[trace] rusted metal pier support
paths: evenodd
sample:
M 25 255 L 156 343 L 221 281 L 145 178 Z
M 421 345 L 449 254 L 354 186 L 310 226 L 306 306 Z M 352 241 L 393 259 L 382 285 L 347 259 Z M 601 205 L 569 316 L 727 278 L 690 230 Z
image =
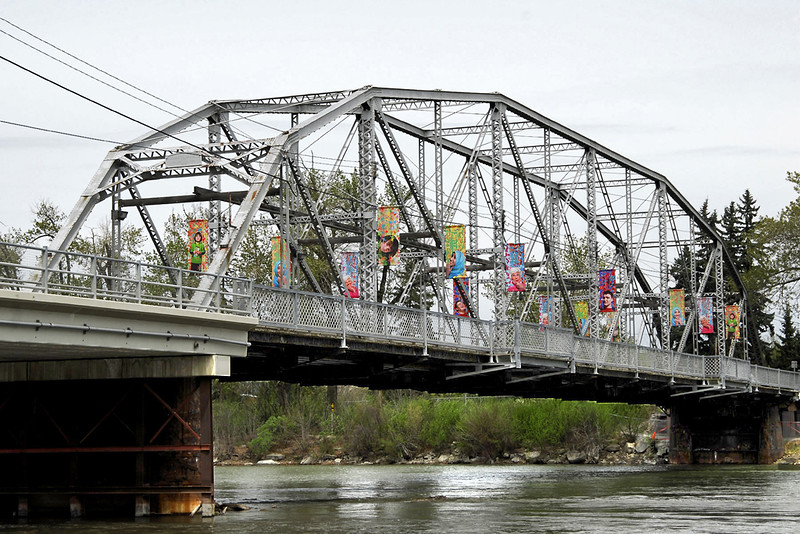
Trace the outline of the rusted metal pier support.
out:
M 24 382 L 4 384 L 0 396 L 0 515 L 7 518 L 46 515 L 72 516 L 176 514 L 202 513 L 205 517 L 213 514 L 213 471 L 211 389 L 211 377 L 184 378 Z
M 763 401 L 759 402 L 749 398 L 727 397 L 723 399 L 704 399 L 700 401 L 677 403 L 671 407 L 670 442 L 670 464 L 766 464 L 774 462 L 784 454 L 784 445 L 781 429 L 780 407 Z

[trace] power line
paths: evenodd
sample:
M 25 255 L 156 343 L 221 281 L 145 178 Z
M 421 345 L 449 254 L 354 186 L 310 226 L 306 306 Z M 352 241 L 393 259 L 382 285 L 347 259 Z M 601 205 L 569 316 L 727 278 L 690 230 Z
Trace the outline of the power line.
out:
M 185 113 L 189 111 L 178 106 L 138 87 L 104 70 L 99 68 L 55 45 L 41 38 L 27 30 L 15 24 L 4 18 L 0 17 L 2 21 L 75 60 L 119 82 L 148 96 L 175 108 Z M 83 71 L 51 55 L 16 37 L 0 29 L 0 32 L 48 57 L 109 87 L 173 116 L 177 115 L 118 88 Z
M 39 131 L 84 139 L 119 145 L 124 144 L 124 143 L 117 141 L 88 136 L 67 132 L 51 129 L 38 127 L 30 125 L 3 120 L 0 119 L 0 123 Z
M 78 97 L 96 105 L 104 109 L 136 123 L 165 136 L 172 138 L 201 152 L 213 157 L 216 157 L 200 146 L 193 144 L 165 131 L 155 127 L 99 102 L 42 75 L 3 56 L 0 56 L 1 59 L 20 69 Z M 230 158 L 223 158 L 231 162 Z

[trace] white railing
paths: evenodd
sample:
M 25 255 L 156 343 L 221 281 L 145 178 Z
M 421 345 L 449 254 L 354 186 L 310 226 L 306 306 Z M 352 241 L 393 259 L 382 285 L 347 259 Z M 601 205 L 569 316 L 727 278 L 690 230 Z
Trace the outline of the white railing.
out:
M 593 367 L 597 370 L 619 370 L 709 381 L 731 382 L 750 388 L 763 387 L 800 393 L 800 373 L 752 365 L 748 361 L 722 356 L 701 356 L 613 342 L 574 335 L 571 330 L 511 320 L 497 322 L 466 318 L 432 311 L 406 308 L 341 297 L 281 289 L 253 284 L 251 280 L 227 276 L 220 276 L 155 265 L 0 242 L 0 289 L 76 296 L 88 298 L 183 308 L 198 309 L 194 302 L 200 300 L 198 285 L 203 277 L 214 277 L 210 286 L 211 304 L 202 308 L 207 311 L 253 315 L 264 325 L 282 326 L 290 330 L 326 333 L 340 337 L 344 346 L 349 336 L 364 336 L 375 339 L 415 344 L 427 352 L 429 347 L 456 348 L 486 355 L 493 361 L 521 366 L 524 358 L 545 358 L 573 368 L 577 365 Z M 59 261 L 55 268 L 46 267 L 55 258 Z
M 85 254 L 52 250 L 16 244 L 0 243 L 0 289 L 82 297 L 103 300 L 137 303 L 170 307 L 201 309 L 192 302 L 202 290 L 197 288 L 203 277 L 212 277 L 211 289 L 203 291 L 210 296 L 210 304 L 203 306 L 202 310 L 251 315 L 252 280 L 225 276 L 218 276 L 181 269 Z M 54 268 L 48 266 L 54 259 L 58 260 Z

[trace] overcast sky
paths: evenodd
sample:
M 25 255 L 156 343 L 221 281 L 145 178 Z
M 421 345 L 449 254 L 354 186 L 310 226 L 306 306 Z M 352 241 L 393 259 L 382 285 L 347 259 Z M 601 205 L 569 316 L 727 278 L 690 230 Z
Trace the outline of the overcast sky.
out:
M 785 179 L 787 170 L 800 170 L 800 1 L 565 1 L 404 1 L 400 2 L 310 1 L 65 1 L 5 0 L 0 5 L 0 17 L 89 63 L 182 108 L 192 109 L 210 100 L 252 98 L 356 88 L 366 85 L 501 93 L 665 176 L 698 208 L 706 198 L 719 211 L 749 188 L 761 206 L 761 215 L 773 215 L 796 195 Z M 68 213 L 113 145 L 40 132 L 0 123 L 0 231 L 29 225 L 33 206 L 48 198 Z M 0 120 L 122 142 L 142 134 L 145 128 L 55 87 L 4 61 L 0 61 Z M 8 34 L 53 54 L 57 52 L 0 19 L 0 55 L 152 126 L 168 122 L 170 115 L 112 91 L 25 46 Z

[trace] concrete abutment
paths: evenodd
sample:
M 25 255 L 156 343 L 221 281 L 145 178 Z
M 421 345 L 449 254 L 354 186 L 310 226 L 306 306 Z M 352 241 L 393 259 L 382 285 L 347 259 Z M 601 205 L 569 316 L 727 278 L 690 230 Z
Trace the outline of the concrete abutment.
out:
M 672 404 L 670 411 L 670 463 L 678 464 L 772 464 L 784 454 L 784 443 L 781 426 L 781 406 L 747 397 L 739 399 L 731 396 L 722 399 L 694 399 Z

